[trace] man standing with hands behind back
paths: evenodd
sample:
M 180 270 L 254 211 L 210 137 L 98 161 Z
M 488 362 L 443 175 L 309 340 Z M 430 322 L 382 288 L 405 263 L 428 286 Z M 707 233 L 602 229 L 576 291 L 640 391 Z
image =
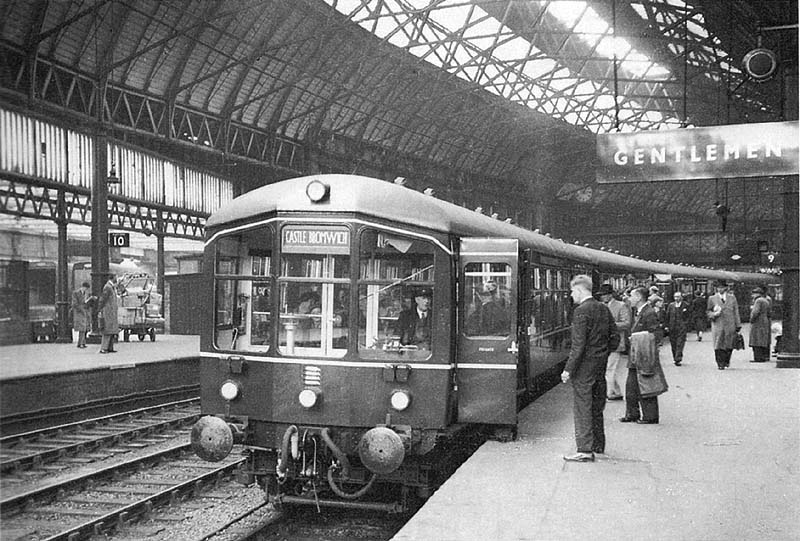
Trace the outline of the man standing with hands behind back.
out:
M 574 395 L 573 407 L 577 453 L 563 456 L 565 461 L 584 462 L 594 461 L 595 453 L 604 453 L 605 443 L 603 412 L 606 400 L 606 381 L 605 376 L 607 360 L 610 350 L 617 348 L 619 338 L 613 318 L 608 307 L 593 298 L 591 277 L 584 275 L 578 275 L 570 282 L 571 296 L 576 306 L 574 310 L 571 328 L 571 348 L 565 368 L 561 375 L 561 380 L 565 383 L 572 380 Z

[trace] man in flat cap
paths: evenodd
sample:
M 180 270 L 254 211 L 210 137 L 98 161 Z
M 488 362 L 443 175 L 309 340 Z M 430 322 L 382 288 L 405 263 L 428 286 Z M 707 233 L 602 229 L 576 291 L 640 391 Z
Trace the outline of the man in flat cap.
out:
M 414 345 L 424 349 L 430 349 L 431 325 L 431 310 L 432 290 L 427 287 L 419 287 L 414 293 L 414 305 L 410 308 L 403 311 L 399 315 L 395 331 L 400 337 L 400 343 L 403 345 Z
M 720 371 L 730 366 L 730 361 L 736 335 L 741 327 L 741 323 L 737 301 L 732 292 L 728 291 L 728 284 L 723 281 L 715 281 L 715 287 L 716 293 L 707 300 L 707 315 L 711 322 L 712 337 L 716 363 Z
M 764 289 L 758 287 L 752 290 L 753 303 L 751 308 L 750 317 L 751 328 L 750 329 L 749 344 L 753 351 L 754 359 L 750 362 L 764 362 L 769 361 L 769 351 L 771 340 L 771 327 L 770 314 L 771 304 L 769 298 L 766 297 Z

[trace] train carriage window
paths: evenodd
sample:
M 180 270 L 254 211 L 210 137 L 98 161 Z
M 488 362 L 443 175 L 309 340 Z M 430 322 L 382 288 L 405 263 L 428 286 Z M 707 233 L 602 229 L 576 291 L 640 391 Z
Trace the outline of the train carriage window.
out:
M 360 248 L 358 296 L 359 300 L 358 343 L 360 357 L 365 359 L 400 360 L 412 361 L 429 358 L 433 334 L 438 330 L 432 327 L 434 280 L 434 247 L 431 243 L 417 239 L 373 230 L 366 230 L 361 233 Z
M 511 274 L 511 267 L 504 263 L 484 263 L 470 262 L 465 267 L 465 307 L 464 334 L 469 337 L 506 337 L 511 333 L 510 323 L 513 319 L 511 312 L 512 308 L 510 284 Z
M 270 344 L 271 328 L 271 283 L 268 278 L 270 274 L 273 235 L 269 228 L 257 228 L 221 237 L 216 243 L 215 250 L 214 344 L 221 349 L 243 351 L 266 351 Z
M 279 348 L 284 355 L 342 357 L 347 353 L 349 338 L 350 278 L 350 231 L 347 227 L 319 225 L 313 226 L 287 225 L 282 232 L 282 253 L 278 297 L 280 309 Z

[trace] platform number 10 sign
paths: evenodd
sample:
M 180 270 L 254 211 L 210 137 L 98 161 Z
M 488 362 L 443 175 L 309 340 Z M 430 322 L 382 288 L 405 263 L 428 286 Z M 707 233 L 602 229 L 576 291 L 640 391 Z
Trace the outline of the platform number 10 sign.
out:
M 120 233 L 110 232 L 109 235 L 109 246 L 113 248 L 130 247 L 130 233 Z

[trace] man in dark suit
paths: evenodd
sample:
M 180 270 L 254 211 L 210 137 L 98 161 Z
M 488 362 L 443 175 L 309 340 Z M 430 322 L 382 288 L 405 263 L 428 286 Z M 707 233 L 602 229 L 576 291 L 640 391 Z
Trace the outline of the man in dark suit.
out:
M 657 396 L 642 397 L 640 391 L 638 380 L 638 371 L 631 358 L 632 353 L 628 361 L 628 373 L 625 396 L 626 404 L 626 415 L 619 420 L 623 422 L 633 422 L 641 424 L 659 424 L 659 412 Z M 635 333 L 648 332 L 655 335 L 659 325 L 658 318 L 653 308 L 647 301 L 648 291 L 643 287 L 637 287 L 631 292 L 630 300 L 633 311 L 633 317 L 634 321 L 631 330 L 632 339 Z M 657 357 L 657 345 L 654 353 Z
M 430 308 L 432 295 L 432 289 L 423 287 L 417 290 L 414 295 L 414 306 L 401 312 L 396 325 L 395 333 L 400 336 L 400 343 L 403 345 L 414 345 L 424 349 L 430 349 L 431 329 L 431 312 Z
M 591 277 L 584 275 L 577 275 L 570 283 L 572 300 L 577 305 L 573 312 L 571 331 L 571 347 L 568 360 L 561 376 L 564 383 L 572 380 L 574 395 L 573 407 L 577 453 L 563 457 L 566 461 L 584 462 L 593 461 L 596 453 L 604 453 L 605 443 L 603 412 L 606 400 L 606 381 L 605 376 L 607 360 L 610 350 L 615 349 L 618 336 L 613 317 L 608 307 L 593 298 Z
M 665 330 L 669 335 L 674 364 L 677 366 L 681 366 L 687 333 L 689 329 L 692 313 L 689 303 L 683 300 L 682 292 L 676 291 L 673 295 L 674 301 L 669 304 L 666 311 L 665 324 Z

